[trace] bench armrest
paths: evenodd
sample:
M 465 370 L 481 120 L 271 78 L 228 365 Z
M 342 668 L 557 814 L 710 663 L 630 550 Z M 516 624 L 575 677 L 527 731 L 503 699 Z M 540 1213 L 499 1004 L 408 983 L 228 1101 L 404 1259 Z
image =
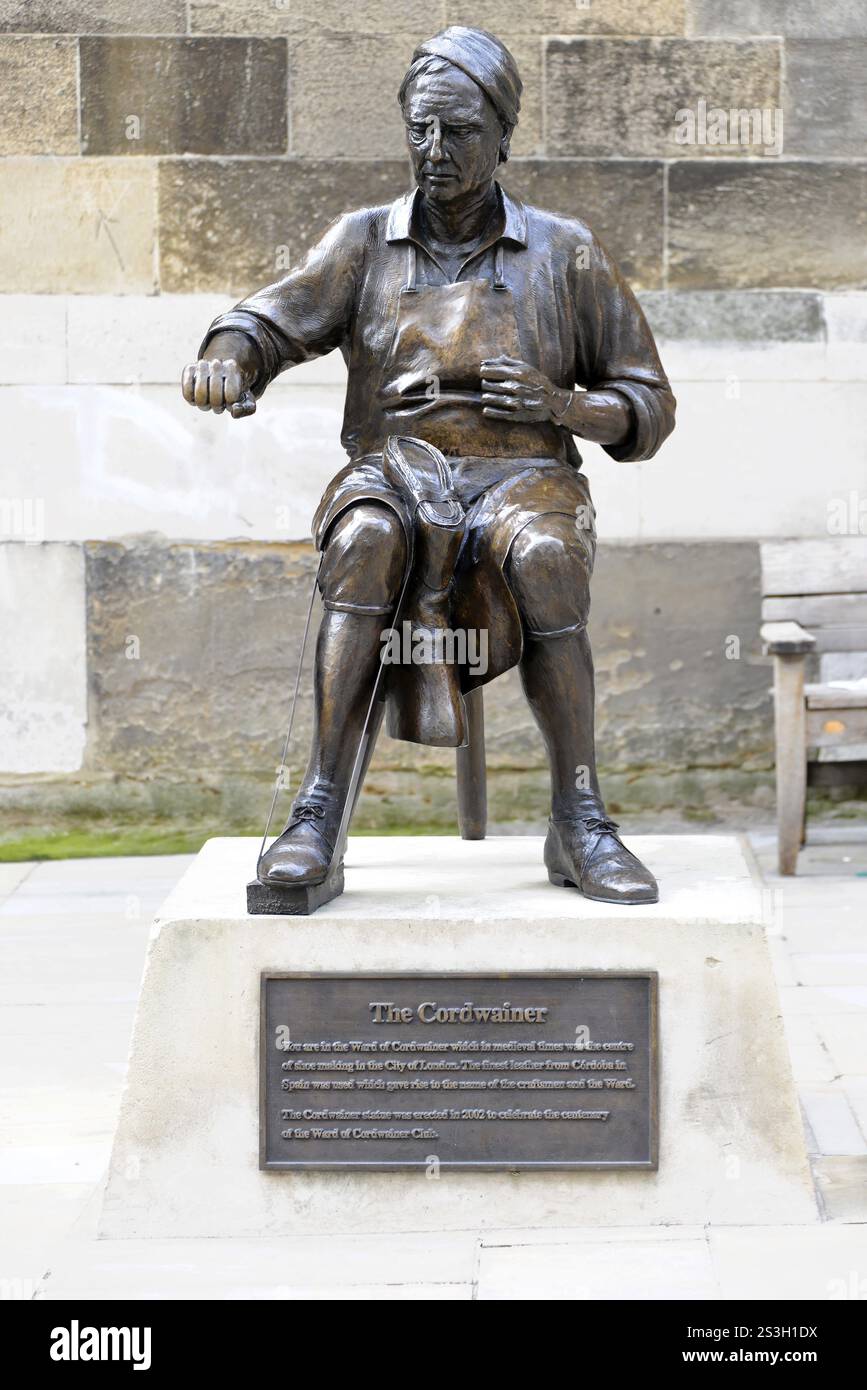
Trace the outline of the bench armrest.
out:
M 765 622 L 761 628 L 760 633 L 766 654 L 775 655 L 799 655 L 811 652 L 815 648 L 816 640 L 814 636 L 794 621 Z

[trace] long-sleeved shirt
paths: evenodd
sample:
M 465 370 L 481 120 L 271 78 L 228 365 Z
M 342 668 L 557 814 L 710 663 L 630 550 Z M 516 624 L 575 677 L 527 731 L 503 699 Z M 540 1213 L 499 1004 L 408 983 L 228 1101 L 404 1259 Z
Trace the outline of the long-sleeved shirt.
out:
M 457 280 L 493 276 L 498 245 L 504 281 L 513 294 L 522 357 L 560 387 L 618 391 L 631 405 L 631 427 L 625 440 L 605 449 L 616 460 L 633 461 L 652 457 L 674 426 L 675 402 L 643 312 L 605 248 L 585 223 L 522 204 L 500 188 L 500 219 L 478 251 L 460 267 Z M 421 234 L 416 206 L 418 190 L 384 206 L 354 211 L 339 217 L 299 266 L 275 283 L 251 295 L 214 321 L 199 350 L 202 357 L 215 334 L 228 330 L 243 332 L 257 347 L 261 365 L 252 389 L 257 396 L 282 370 L 339 348 L 347 364 L 348 380 L 341 440 L 351 459 L 380 449 L 390 430 L 375 391 L 392 338 L 402 286 L 406 283 L 408 245 L 416 245 L 419 285 L 446 285 L 450 278 Z

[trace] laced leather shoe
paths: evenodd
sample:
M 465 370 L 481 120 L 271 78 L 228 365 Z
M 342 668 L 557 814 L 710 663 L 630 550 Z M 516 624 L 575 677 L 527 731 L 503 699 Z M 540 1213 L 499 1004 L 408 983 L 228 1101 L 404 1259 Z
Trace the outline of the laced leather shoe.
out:
M 587 899 L 618 904 L 654 903 L 658 901 L 658 885 L 650 871 L 625 847 L 617 834 L 618 826 L 599 806 L 569 818 L 550 820 L 544 851 L 544 860 L 550 881 L 557 886 L 576 887 Z
M 298 887 L 312 886 L 322 883 L 327 876 L 332 862 L 334 847 L 323 825 L 326 815 L 326 809 L 318 803 L 301 801 L 294 803 L 288 824 L 262 857 L 257 872 L 258 881 L 271 886 Z

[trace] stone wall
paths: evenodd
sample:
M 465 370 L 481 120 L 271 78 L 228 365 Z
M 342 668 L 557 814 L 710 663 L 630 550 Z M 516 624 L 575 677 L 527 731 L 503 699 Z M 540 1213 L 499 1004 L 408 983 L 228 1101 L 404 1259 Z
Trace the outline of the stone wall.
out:
M 145 825 L 165 844 L 180 826 L 255 829 L 279 742 L 311 565 L 309 519 L 325 481 L 343 462 L 338 442 L 344 371 L 332 355 L 275 383 L 252 421 L 205 418 L 182 403 L 177 379 L 213 315 L 253 287 L 277 278 L 343 209 L 392 198 L 410 185 L 395 94 L 415 43 L 448 21 L 487 25 L 512 47 L 525 78 L 525 104 L 504 179 L 520 196 L 591 221 L 640 293 L 679 399 L 678 430 L 654 462 L 618 465 L 593 446 L 584 451 L 602 535 L 592 626 L 599 665 L 600 745 L 610 799 L 625 809 L 683 808 L 692 816 L 767 814 L 772 805 L 770 673 L 760 654 L 758 545 L 763 537 L 829 536 L 844 507 L 850 528 L 867 532 L 867 11 L 862 0 L 819 6 L 800 0 L 434 0 L 0 0 L 0 397 L 4 422 L 0 488 L 0 627 L 13 659 L 0 670 L 0 835 L 76 830 Z M 487 696 L 492 806 L 498 821 L 534 821 L 544 812 L 543 754 L 515 679 L 503 679 Z M 452 825 L 451 756 L 384 741 L 361 812 L 368 825 Z M 708 133 L 731 136 L 713 112 L 759 112 L 721 146 Z M 278 651 L 266 636 L 278 613 L 284 635 Z

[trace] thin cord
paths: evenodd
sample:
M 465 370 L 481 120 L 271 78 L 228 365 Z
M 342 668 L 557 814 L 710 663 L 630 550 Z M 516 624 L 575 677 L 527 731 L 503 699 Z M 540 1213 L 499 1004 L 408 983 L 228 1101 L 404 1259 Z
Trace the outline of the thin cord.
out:
M 299 692 L 305 653 L 311 624 L 313 608 L 323 561 L 321 555 L 313 583 L 302 640 L 288 725 L 276 781 L 264 832 L 257 859 L 257 875 L 265 849 L 265 845 L 282 783 L 281 781 L 293 727 Z

